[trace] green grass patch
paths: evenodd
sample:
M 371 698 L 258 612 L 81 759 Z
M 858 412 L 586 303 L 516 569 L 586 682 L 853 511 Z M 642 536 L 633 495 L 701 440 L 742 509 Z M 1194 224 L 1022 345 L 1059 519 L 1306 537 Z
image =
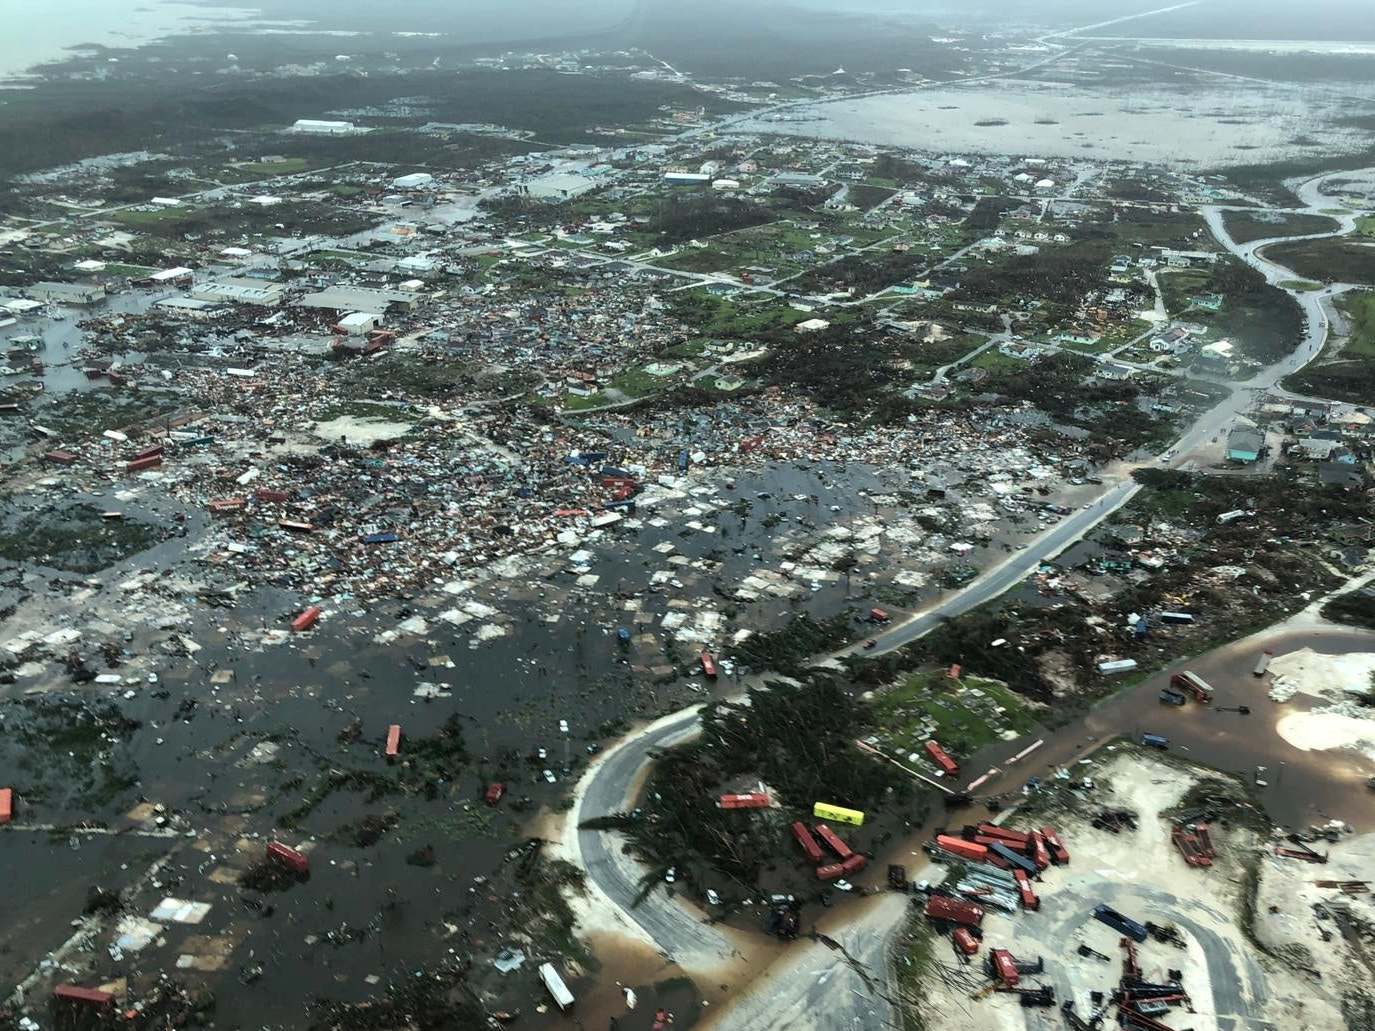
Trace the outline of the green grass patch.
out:
M 1303 280 L 1285 280 L 1277 284 L 1282 288 L 1295 291 L 1308 292 L 1316 291 L 1322 289 L 1322 285 L 1311 281 Z
M 957 682 L 950 679 L 942 669 L 913 675 L 879 695 L 874 703 L 876 731 L 890 750 L 904 754 L 921 751 L 922 743 L 933 736 L 955 756 L 966 756 L 983 747 L 1011 736 L 1022 736 L 1035 727 L 1037 720 L 1027 701 L 999 681 L 967 675 Z

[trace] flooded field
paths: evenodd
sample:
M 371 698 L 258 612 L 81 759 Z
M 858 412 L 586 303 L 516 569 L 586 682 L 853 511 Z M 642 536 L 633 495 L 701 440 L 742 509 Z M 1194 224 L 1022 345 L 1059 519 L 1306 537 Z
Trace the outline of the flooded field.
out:
M 1370 134 L 1339 124 L 1353 113 L 1351 100 L 1320 93 L 1298 93 L 1286 87 L 1265 87 L 1252 82 L 1191 87 L 1187 92 L 1168 88 L 1143 89 L 1125 96 L 1120 89 L 1098 89 L 1053 82 L 1033 83 L 1005 81 L 834 101 L 791 109 L 787 114 L 760 117 L 744 123 L 747 129 L 808 137 L 938 149 L 946 153 L 1031 154 L 1068 158 L 1135 161 L 1202 167 L 1280 160 L 1310 152 L 1345 153 L 1367 146 Z

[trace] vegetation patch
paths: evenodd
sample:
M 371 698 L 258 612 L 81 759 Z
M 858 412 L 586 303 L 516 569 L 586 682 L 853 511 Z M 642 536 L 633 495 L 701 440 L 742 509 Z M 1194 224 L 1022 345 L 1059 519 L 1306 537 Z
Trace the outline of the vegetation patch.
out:
M 161 539 L 161 531 L 155 526 L 130 518 L 104 519 L 102 511 L 86 503 L 73 503 L 59 508 L 18 510 L 11 505 L 0 511 L 0 557 L 17 563 L 28 563 L 80 574 L 94 573 L 148 548 Z
M 1237 244 L 1246 244 L 1257 240 L 1284 237 L 1313 235 L 1336 232 L 1341 226 L 1336 220 L 1320 215 L 1274 211 L 1229 211 L 1224 214 L 1224 228 Z

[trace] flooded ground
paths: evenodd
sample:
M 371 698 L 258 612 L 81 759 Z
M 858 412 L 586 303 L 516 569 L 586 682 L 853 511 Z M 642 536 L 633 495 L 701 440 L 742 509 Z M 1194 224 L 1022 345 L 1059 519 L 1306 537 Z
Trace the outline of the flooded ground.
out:
M 1278 655 L 1308 647 L 1324 655 L 1375 651 L 1375 633 L 1335 628 L 1259 634 L 1192 659 L 1172 664 L 1170 671 L 1188 668 L 1216 689 L 1214 705 L 1168 706 L 1158 700 L 1159 691 L 1168 684 L 1170 672 L 1155 675 L 1103 702 L 1085 717 L 1043 736 L 1045 744 L 1021 763 L 983 784 L 979 794 L 1019 789 L 1031 776 L 1043 777 L 1098 747 L 1105 738 L 1153 733 L 1169 737 L 1170 749 L 1195 762 L 1245 777 L 1253 783 L 1272 818 L 1279 824 L 1299 829 L 1337 818 L 1364 832 L 1375 828 L 1375 793 L 1365 788 L 1365 780 L 1375 774 L 1375 762 L 1356 750 L 1306 751 L 1292 746 L 1275 728 L 1286 715 L 1313 708 L 1316 700 L 1299 695 L 1284 704 L 1269 700 L 1269 676 L 1257 678 L 1251 671 L 1266 650 Z M 1005 766 L 1007 758 L 1026 746 L 1020 741 L 1017 746 L 992 749 L 977 758 L 970 768 Z M 1250 715 L 1217 709 L 1247 705 Z
M 1033 154 L 1055 157 L 1153 162 L 1206 167 L 1286 159 L 1305 153 L 1310 141 L 1327 153 L 1355 152 L 1368 143 L 1369 134 L 1340 124 L 1353 113 L 1351 98 L 1299 93 L 1287 87 L 1267 87 L 1253 82 L 1193 84 L 1186 93 L 1168 88 L 1141 89 L 1125 96 L 1120 88 L 1098 89 L 1060 82 L 1032 83 L 1005 81 L 842 100 L 792 108 L 785 114 L 746 120 L 746 130 L 924 148 L 937 139 L 946 153 Z

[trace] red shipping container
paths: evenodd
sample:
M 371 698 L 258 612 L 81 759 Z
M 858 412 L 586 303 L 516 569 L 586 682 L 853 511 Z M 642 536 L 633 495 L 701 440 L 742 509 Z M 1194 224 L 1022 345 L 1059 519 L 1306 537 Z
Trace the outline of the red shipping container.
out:
M 241 510 L 246 507 L 246 499 L 235 497 L 233 498 L 220 499 L 212 500 L 209 504 L 209 509 L 213 514 L 217 514 Z
M 863 870 L 867 864 L 867 860 L 865 856 L 860 854 L 853 854 L 841 864 L 844 873 L 852 875 Z
M 987 847 L 948 835 L 938 835 L 936 839 L 936 845 L 946 851 L 963 858 L 975 861 L 986 861 L 989 857 Z
M 385 755 L 389 758 L 395 758 L 398 754 L 401 735 L 401 727 L 397 723 L 389 726 L 386 740 Z
M 725 809 L 754 809 L 770 807 L 771 799 L 767 793 L 754 792 L 739 794 L 722 794 L 718 801 L 718 807 Z
M 313 532 L 313 528 L 312 524 L 302 521 L 280 519 L 278 527 L 296 532 L 308 533 Z
M 925 749 L 932 760 L 946 775 L 955 776 L 959 771 L 958 765 L 935 740 L 927 740 L 924 745 Z
M 1013 987 L 1017 985 L 1020 977 L 1016 964 L 1010 952 L 1005 949 L 995 949 L 989 955 L 989 966 L 992 973 L 1007 987 Z
M 157 456 L 161 456 L 165 453 L 162 445 L 157 445 L 139 452 L 133 456 L 133 461 L 141 460 Z
M 928 918 L 944 920 L 972 927 L 980 927 L 984 914 L 983 908 L 970 902 L 939 895 L 934 895 L 929 898 L 924 911 Z
M 953 931 L 952 938 L 957 948 L 966 955 L 973 955 L 977 953 L 979 946 L 979 942 L 966 927 L 958 927 Z
M 819 864 L 823 857 L 822 850 L 808 828 L 800 821 L 795 821 L 791 826 L 792 833 L 810 861 L 815 864 Z
M 4 788 L 0 790 L 0 825 L 4 825 L 10 823 L 13 815 L 13 788 Z
M 78 456 L 70 452 L 63 450 L 53 450 L 45 454 L 44 458 L 48 461 L 59 464 L 66 465 L 74 464 L 78 460 Z
M 312 605 L 301 612 L 291 623 L 292 630 L 298 632 L 306 630 L 314 626 L 322 613 L 321 607 Z
M 1030 880 L 1025 872 L 1019 869 L 1014 869 L 1013 875 L 1017 883 L 1023 906 L 1029 910 L 1039 910 L 1039 899 L 1035 894 L 1031 886 Z
M 279 862 L 300 875 L 308 874 L 309 869 L 308 857 L 301 852 L 274 840 L 268 844 L 266 848 L 267 858 Z
M 1040 832 L 1044 839 L 1054 862 L 1060 865 L 1068 864 L 1070 860 L 1070 855 L 1060 839 L 1056 830 L 1050 826 L 1042 827 Z
M 1027 854 L 1032 858 L 1039 870 L 1045 870 L 1050 864 L 1050 855 L 1044 841 L 1039 832 L 1033 832 L 1031 836 L 1031 845 Z
M 484 794 L 484 798 L 487 805 L 492 806 L 496 806 L 504 796 L 506 789 L 505 783 L 500 782 L 494 782 L 488 785 Z
M 978 824 L 974 831 L 978 834 L 993 837 L 1003 841 L 1011 847 L 1022 850 L 1028 847 L 1031 843 L 1031 838 L 1029 834 L 1008 829 L 985 821 Z
M 255 496 L 259 501 L 273 503 L 281 503 L 289 500 L 289 494 L 285 491 L 264 488 L 260 488 L 255 491 Z
M 829 847 L 842 861 L 850 858 L 853 853 L 849 846 L 824 823 L 817 823 L 813 829 L 817 837 Z
M 154 455 L 145 458 L 137 459 L 128 462 L 125 467 L 127 472 L 135 472 L 160 466 L 163 461 L 162 455 Z
M 816 875 L 820 880 L 827 881 L 834 880 L 840 877 L 844 872 L 842 864 L 837 863 L 824 866 L 817 867 L 816 871 Z
M 111 993 L 92 988 L 69 984 L 60 984 L 53 991 L 54 998 L 99 1009 L 113 1008 L 115 996 Z

